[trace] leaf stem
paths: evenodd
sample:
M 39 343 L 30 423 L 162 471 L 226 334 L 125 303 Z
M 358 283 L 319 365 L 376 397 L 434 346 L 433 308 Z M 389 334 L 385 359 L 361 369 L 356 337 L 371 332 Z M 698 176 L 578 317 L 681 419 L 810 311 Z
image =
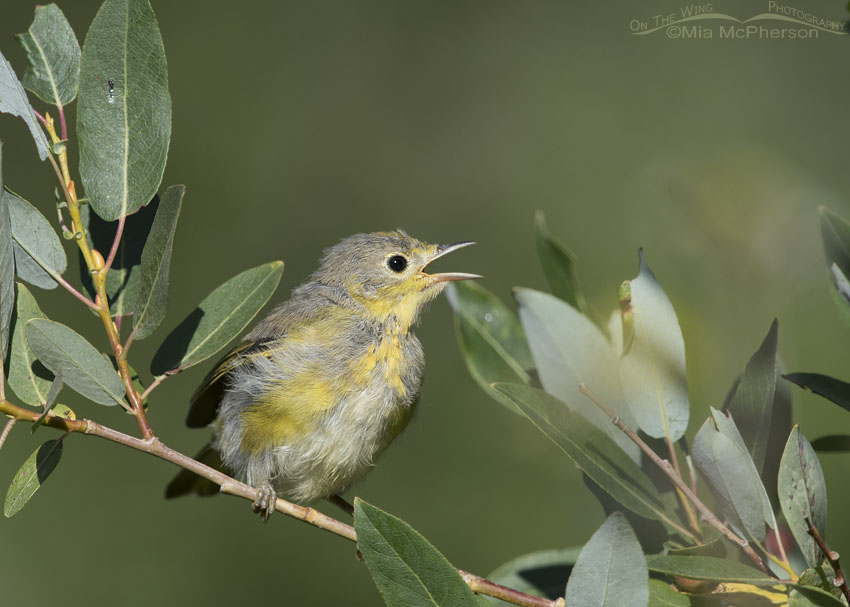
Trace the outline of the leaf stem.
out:
M 759 555 L 755 552 L 746 539 L 740 537 L 730 530 L 697 496 L 688 486 L 674 468 L 670 462 L 659 457 L 644 441 L 583 383 L 579 385 L 579 389 L 611 419 L 613 423 L 631 439 L 668 477 L 676 488 L 686 496 L 707 523 L 719 531 L 742 550 L 762 572 L 772 575 Z
M 95 436 L 154 456 L 190 471 L 218 485 L 222 493 L 240 497 L 254 502 L 257 497 L 257 489 L 239 481 L 218 470 L 191 458 L 167 446 L 155 437 L 141 439 L 120 432 L 87 419 L 69 420 L 55 415 L 51 412 L 44 421 L 44 425 L 66 432 L 79 433 Z M 474 592 L 502 599 L 522 607 L 564 607 L 563 597 L 552 601 L 511 589 L 458 569 L 459 573 Z M 352 526 L 324 514 L 313 508 L 303 506 L 278 498 L 274 510 L 354 542 L 357 541 L 356 531 Z M 0 412 L 19 420 L 34 421 L 39 417 L 39 413 L 16 405 L 3 399 L 0 403 Z
M 125 225 L 126 216 L 122 215 L 119 219 L 115 235 L 109 254 L 105 262 L 104 271 L 108 272 L 114 260 L 118 249 Z
M 154 389 L 165 380 L 168 376 L 166 374 L 155 377 L 154 381 L 145 389 L 141 395 L 142 400 L 146 399 L 152 390 Z
M 65 279 L 58 275 L 53 275 L 52 277 L 73 296 L 92 309 L 98 311 L 100 307 L 77 290 L 69 283 Z
M 850 590 L 848 586 L 839 562 L 839 553 L 828 548 L 817 529 L 814 526 L 809 517 L 805 517 L 809 535 L 813 538 L 834 570 L 835 576 L 833 581 L 833 585 L 839 588 L 847 601 L 850 603 Z

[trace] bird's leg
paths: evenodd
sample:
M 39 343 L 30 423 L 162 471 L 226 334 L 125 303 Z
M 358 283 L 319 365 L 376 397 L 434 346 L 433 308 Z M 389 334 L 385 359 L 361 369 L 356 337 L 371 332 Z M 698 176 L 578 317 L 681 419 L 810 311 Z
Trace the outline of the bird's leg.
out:
M 339 495 L 332 495 L 326 499 L 331 503 L 337 506 L 347 513 L 348 515 L 353 516 L 354 512 L 354 508 L 352 504 Z
M 267 522 L 271 514 L 275 509 L 277 496 L 275 491 L 269 484 L 262 484 L 258 489 L 257 497 L 253 503 L 253 511 L 261 516 L 263 522 Z

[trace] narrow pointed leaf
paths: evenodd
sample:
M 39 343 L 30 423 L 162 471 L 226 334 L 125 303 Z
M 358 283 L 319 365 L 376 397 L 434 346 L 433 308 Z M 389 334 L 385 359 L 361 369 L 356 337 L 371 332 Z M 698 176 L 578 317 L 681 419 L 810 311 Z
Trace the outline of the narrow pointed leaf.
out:
M 59 237 L 48 220 L 32 205 L 7 189 L 2 192 L 4 204 L 8 206 L 12 233 L 14 244 L 15 260 L 17 275 L 23 280 L 41 288 L 50 289 L 57 287 L 56 279 L 63 274 L 67 266 L 67 259 Z
M 827 519 L 827 505 L 826 486 L 822 470 L 815 451 L 796 425 L 790 435 L 781 461 L 778 480 L 778 490 L 781 509 L 806 562 L 813 567 L 818 564 L 819 550 L 813 538 L 808 533 L 808 527 L 804 519 L 808 518 L 819 532 L 824 536 Z
M 736 422 L 730 414 L 722 412 L 710 407 L 713 421 L 718 432 L 731 441 L 744 456 L 741 466 L 746 468 L 752 480 L 748 488 L 751 493 L 757 495 L 762 507 L 762 513 L 763 521 L 772 529 L 776 529 L 777 525 L 771 504 L 766 490 L 753 460 L 748 451 L 747 446 L 737 427 Z M 743 475 L 743 471 L 739 470 L 737 472 Z
M 757 585 L 773 585 L 779 582 L 757 569 L 735 561 L 708 556 L 686 556 L 650 555 L 646 557 L 648 570 L 671 576 L 685 577 L 700 580 L 707 580 L 721 582 L 747 583 Z
M 554 397 L 542 391 L 519 384 L 495 384 L 494 388 L 504 394 L 514 402 L 532 422 L 565 452 L 583 472 L 624 507 L 646 518 L 660 520 L 670 519 L 658 497 L 658 492 L 646 474 L 605 434 L 580 415 L 571 411 L 568 407 Z
M 84 338 L 71 329 L 57 322 L 38 318 L 28 321 L 26 331 L 27 341 L 41 363 L 56 375 L 61 374 L 66 385 L 80 394 L 96 403 L 104 405 L 113 405 L 122 403 L 125 392 L 122 380 L 110 363 Z
M 611 421 L 592 401 L 578 389 L 583 382 L 597 396 L 621 417 L 629 427 L 635 428 L 637 424 L 627 404 L 618 376 L 619 357 L 599 328 L 589 319 L 573 307 L 554 296 L 529 289 L 517 289 L 514 296 L 519 306 L 519 314 L 543 388 L 564 403 L 572 410 L 582 415 L 607 435 L 636 462 L 640 460 L 640 449 L 622 432 Z
M 388 607 L 474 607 L 481 604 L 448 560 L 420 534 L 403 521 L 357 498 L 355 502 L 354 524 L 358 538 L 357 545 L 363 556 L 366 565 Z
M 275 261 L 245 271 L 227 281 L 212 292 L 198 306 L 166 339 L 155 355 L 152 364 L 153 375 L 159 375 L 171 370 L 185 368 L 198 363 L 213 355 L 239 334 L 270 298 L 279 283 L 283 270 L 283 262 Z
M 24 87 L 51 105 L 65 105 L 73 101 L 77 94 L 79 77 L 81 51 L 75 35 L 63 12 L 54 4 L 36 7 L 34 20 L 27 32 L 16 35 L 17 39 L 26 52 L 29 65 L 22 80 Z
M 649 581 L 646 563 L 641 547 L 634 532 L 625 517 L 620 513 L 613 513 L 592 536 L 580 553 L 566 587 L 565 601 L 567 607 L 597 606 L 602 607 L 647 607 L 649 603 Z
M 87 196 L 94 211 L 104 220 L 111 221 L 132 213 L 150 201 L 160 185 L 165 165 L 171 130 L 171 102 L 168 90 L 167 71 L 164 48 L 154 13 L 147 0 L 106 0 L 93 20 L 82 49 L 77 126 L 80 143 L 80 172 Z
M 542 211 L 538 211 L 535 215 L 535 233 L 538 254 L 544 274 L 554 295 L 586 315 L 589 311 L 587 303 L 581 291 L 576 270 L 576 260 L 575 255 L 549 232 L 545 221 L 545 217 Z
M 765 536 L 764 490 L 750 456 L 742 442 L 728 436 L 718 430 L 714 419 L 709 418 L 695 436 L 692 447 L 692 457 L 697 468 L 708 483 L 721 511 L 737 531 L 756 541 L 762 541 Z
M 31 424 L 31 433 L 34 433 L 37 428 L 42 424 L 50 412 L 57 403 L 55 401 L 64 385 L 61 370 L 55 377 L 44 404 L 44 410 L 37 420 Z
M 792 373 L 781 376 L 785 379 L 797 385 L 823 397 L 850 412 L 850 384 L 834 378 L 825 375 L 814 373 Z
M 620 376 L 625 394 L 633 414 L 643 431 L 653 438 L 669 437 L 673 442 L 682 437 L 688 425 L 689 407 L 686 377 L 684 342 L 676 315 L 672 305 L 644 259 L 641 251 L 639 276 L 628 283 L 628 309 L 624 311 L 624 317 L 631 315 L 633 319 L 633 337 L 620 365 Z
M 9 363 L 8 384 L 20 400 L 32 406 L 41 406 L 46 402 L 51 386 L 53 374 L 40 363 L 30 347 L 26 337 L 26 326 L 29 321 L 35 318 L 46 318 L 29 290 L 21 283 L 16 284 L 17 291 L 15 324 L 12 336 L 10 361 Z
M 736 425 L 748 448 L 759 471 L 763 469 L 770 435 L 777 375 L 777 362 L 776 357 L 778 322 L 774 319 L 767 335 L 759 348 L 747 364 L 731 400 L 726 409 L 734 416 Z
M 45 134 L 36 120 L 34 112 L 23 87 L 14 72 L 11 66 L 2 54 L 0 54 L 0 112 L 7 113 L 21 117 L 27 125 L 35 143 L 40 159 L 45 161 L 49 152 L 49 145 Z
M 15 284 L 14 280 L 15 272 L 13 242 L 9 206 L 5 196 L 0 195 L 0 340 L 2 360 L 6 360 L 6 356 L 9 350 L 11 335 L 12 314 L 15 307 Z M 2 159 L 2 141 L 0 141 L 0 192 L 3 192 Z
M 545 550 L 523 555 L 505 563 L 488 575 L 487 579 L 507 587 L 536 596 L 555 600 L 563 595 L 565 586 L 582 547 L 573 547 L 564 549 Z M 498 599 L 488 597 L 491 604 L 500 607 L 504 607 L 504 603 Z
M 510 309 L 498 298 L 477 283 L 469 282 L 451 283 L 446 291 L 449 302 L 455 313 L 455 330 L 462 356 L 470 374 L 487 394 L 515 413 L 521 413 L 510 400 L 489 388 L 493 382 L 524 383 L 532 382 L 529 371 L 533 366 L 532 358 L 516 313 Z
M 48 440 L 32 453 L 15 475 L 7 493 L 4 505 L 4 514 L 7 518 L 13 516 L 22 509 L 38 490 L 53 471 L 59 462 L 62 454 L 62 442 L 58 440 Z
M 169 270 L 174 237 L 185 187 L 181 185 L 170 187 L 161 198 L 151 230 L 141 256 L 141 279 L 138 309 L 134 316 L 134 333 L 136 339 L 142 339 L 149 336 L 158 327 L 165 315 L 167 300 Z

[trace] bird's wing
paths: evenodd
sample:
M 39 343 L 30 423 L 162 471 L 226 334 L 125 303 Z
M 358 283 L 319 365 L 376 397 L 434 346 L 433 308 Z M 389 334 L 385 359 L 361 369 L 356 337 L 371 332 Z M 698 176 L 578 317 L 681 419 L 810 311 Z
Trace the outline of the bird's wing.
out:
M 265 339 L 254 341 L 246 341 L 241 343 L 234 348 L 216 364 L 192 396 L 190 409 L 186 422 L 188 427 L 193 428 L 205 427 L 214 421 L 216 417 L 218 406 L 222 399 L 226 385 L 224 379 L 227 374 L 238 366 L 250 360 L 252 354 L 262 352 L 273 339 Z

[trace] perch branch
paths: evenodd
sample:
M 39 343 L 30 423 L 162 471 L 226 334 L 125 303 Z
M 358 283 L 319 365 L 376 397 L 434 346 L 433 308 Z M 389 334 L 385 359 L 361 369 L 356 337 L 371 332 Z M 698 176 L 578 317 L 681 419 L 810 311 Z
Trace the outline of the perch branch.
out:
M 222 472 L 189 457 L 165 445 L 155 437 L 142 439 L 125 434 L 87 419 L 77 420 L 68 420 L 50 413 L 44 421 L 44 425 L 66 432 L 93 435 L 154 456 L 177 465 L 219 485 L 221 492 L 253 501 L 257 499 L 257 489 L 239 481 Z M 474 592 L 505 600 L 521 607 L 564 607 L 563 599 L 549 600 L 517 591 L 459 569 L 459 574 Z M 326 515 L 313 508 L 303 506 L 278 498 L 275 504 L 275 510 L 351 541 L 357 542 L 356 532 L 352 526 Z M 0 412 L 17 420 L 35 421 L 41 413 L 24 408 L 4 400 L 0 404 Z

